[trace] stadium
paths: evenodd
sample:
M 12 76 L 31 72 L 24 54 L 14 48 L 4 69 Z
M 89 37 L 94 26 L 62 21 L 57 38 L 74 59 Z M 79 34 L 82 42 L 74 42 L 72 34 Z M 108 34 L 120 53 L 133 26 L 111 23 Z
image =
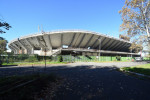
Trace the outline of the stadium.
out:
M 21 37 L 11 41 L 8 45 L 10 49 L 15 53 L 13 54 L 27 54 L 31 55 L 36 54 L 40 56 L 48 56 L 65 55 L 69 55 L 74 57 L 79 56 L 84 56 L 89 58 L 91 56 L 98 57 L 107 56 L 113 57 L 117 56 L 124 57 L 134 57 L 141 56 L 137 53 L 134 53 L 134 51 L 131 52 L 129 49 L 130 45 L 131 47 L 131 42 L 121 39 L 102 34 L 95 32 L 79 30 L 61 30 L 59 31 L 43 32 L 30 35 Z

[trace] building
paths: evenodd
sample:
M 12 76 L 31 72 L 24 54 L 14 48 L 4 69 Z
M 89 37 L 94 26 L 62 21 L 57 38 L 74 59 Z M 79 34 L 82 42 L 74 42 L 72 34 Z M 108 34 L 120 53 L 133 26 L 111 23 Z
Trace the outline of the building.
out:
M 10 42 L 8 46 L 15 54 L 37 54 L 41 56 L 47 55 L 45 56 L 51 56 L 60 54 L 65 55 L 79 55 L 98 56 L 122 56 L 126 57 L 135 56 L 139 56 L 141 55 L 133 52 L 130 52 L 129 48 L 131 45 L 132 44 L 128 41 L 127 41 L 109 36 L 94 32 L 89 31 L 77 30 L 65 30 L 61 31 L 43 32 L 36 34 L 29 35 L 27 36 L 21 37 Z

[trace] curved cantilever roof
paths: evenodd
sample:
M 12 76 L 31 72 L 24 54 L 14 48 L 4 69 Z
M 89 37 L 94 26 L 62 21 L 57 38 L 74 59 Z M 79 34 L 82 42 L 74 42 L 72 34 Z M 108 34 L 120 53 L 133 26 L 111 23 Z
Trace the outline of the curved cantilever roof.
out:
M 62 47 L 62 45 L 67 45 L 68 47 L 77 48 L 84 48 L 97 49 L 113 51 L 128 52 L 129 52 L 129 48 L 131 45 L 132 44 L 128 41 L 127 41 L 120 39 L 105 35 L 95 32 L 79 30 L 65 30 L 63 31 L 57 31 L 47 32 L 43 32 L 36 34 L 29 35 L 27 36 L 21 37 L 10 42 L 8 46 L 12 49 L 12 50 L 21 48 L 29 50 L 32 48 L 45 48 L 45 47 L 50 50 L 52 49 L 56 49 Z

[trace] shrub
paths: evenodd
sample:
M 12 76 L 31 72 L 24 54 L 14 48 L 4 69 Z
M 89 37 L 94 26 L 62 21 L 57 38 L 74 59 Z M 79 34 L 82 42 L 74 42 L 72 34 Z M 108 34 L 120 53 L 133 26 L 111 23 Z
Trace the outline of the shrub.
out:
M 37 62 L 38 61 L 36 57 L 34 56 L 29 56 L 29 58 L 24 61 L 29 62 Z
M 121 56 L 116 56 L 117 61 L 120 61 L 121 60 Z
M 29 55 L 25 54 L 19 54 L 18 57 L 17 57 L 19 61 L 21 61 L 25 60 L 29 58 Z
M 59 55 L 57 59 L 58 61 L 59 62 L 63 62 L 63 58 L 61 54 L 60 57 Z
M 0 59 L 0 68 L 2 65 L 2 61 Z

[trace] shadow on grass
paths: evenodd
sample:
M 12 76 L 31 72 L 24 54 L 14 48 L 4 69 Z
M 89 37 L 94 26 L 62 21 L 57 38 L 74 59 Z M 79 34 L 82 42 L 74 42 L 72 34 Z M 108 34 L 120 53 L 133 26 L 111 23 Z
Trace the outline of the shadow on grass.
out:
M 38 100 L 40 98 L 44 98 L 45 95 L 44 94 L 46 91 L 45 90 L 47 86 L 51 83 L 56 83 L 58 79 L 59 81 L 60 79 L 60 78 L 53 74 L 35 74 L 31 75 L 17 76 L 6 77 L 0 78 L 0 100 Z M 51 85 L 50 84 L 51 88 L 51 89 L 55 86 Z M 25 84 L 26 83 L 28 84 Z
M 133 72 L 142 74 L 150 76 L 150 69 L 146 68 L 139 68 L 135 67 L 129 68 L 131 67 L 128 67 L 124 68 L 124 70 Z
M 0 67 L 9 67 L 14 66 L 18 66 L 16 63 L 15 65 L 13 64 L 11 65 L 3 65 Z

